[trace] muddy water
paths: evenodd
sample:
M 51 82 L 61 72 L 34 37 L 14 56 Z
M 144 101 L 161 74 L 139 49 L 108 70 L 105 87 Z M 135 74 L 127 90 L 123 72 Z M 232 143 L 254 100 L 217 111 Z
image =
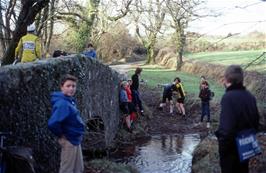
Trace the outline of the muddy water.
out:
M 140 173 L 191 173 L 192 158 L 192 154 L 195 148 L 200 142 L 200 136 L 197 134 L 188 134 L 186 135 L 163 135 L 153 136 L 150 140 L 141 142 L 132 148 L 132 146 L 124 149 L 124 153 L 119 156 L 115 158 L 116 161 L 128 164 L 134 165 L 138 169 Z

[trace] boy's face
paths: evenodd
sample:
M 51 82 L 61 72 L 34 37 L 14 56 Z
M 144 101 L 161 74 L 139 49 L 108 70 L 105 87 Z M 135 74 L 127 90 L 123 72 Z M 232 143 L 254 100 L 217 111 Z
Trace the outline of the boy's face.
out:
M 128 83 L 125 83 L 123 86 L 124 90 L 125 89 L 128 87 Z
M 69 96 L 74 96 L 74 95 L 76 91 L 76 82 L 75 82 L 71 80 L 67 80 L 61 87 L 61 90 L 64 95 Z

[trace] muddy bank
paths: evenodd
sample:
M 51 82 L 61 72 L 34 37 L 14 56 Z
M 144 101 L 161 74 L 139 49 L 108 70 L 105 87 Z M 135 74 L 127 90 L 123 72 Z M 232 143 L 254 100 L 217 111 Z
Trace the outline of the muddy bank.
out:
M 181 69 L 182 71 L 197 75 L 204 75 L 208 78 L 215 79 L 218 83 L 222 83 L 223 77 L 224 72 L 226 68 L 226 66 L 211 64 L 198 62 L 190 61 L 185 61 L 185 62 Z M 265 74 L 261 74 L 257 72 L 253 71 L 247 71 L 245 72 L 244 81 L 244 85 L 256 96 L 258 100 L 265 100 L 266 96 L 266 89 L 265 85 L 266 81 L 266 76 Z
M 170 136 L 174 144 L 172 154 L 179 154 L 182 148 L 183 140 L 186 139 L 183 135 L 190 134 L 197 134 L 201 140 L 202 139 L 205 138 L 215 127 L 208 129 L 206 127 L 206 123 L 199 125 L 197 124 L 200 120 L 200 104 L 199 100 L 194 100 L 195 96 L 191 95 L 187 95 L 186 106 L 186 110 L 188 110 L 186 118 L 176 114 L 172 115 L 169 114 L 169 107 L 167 107 L 162 112 L 157 109 L 161 99 L 161 88 L 154 88 L 152 89 L 142 85 L 141 91 L 141 95 L 144 102 L 146 106 L 144 116 L 140 116 L 137 121 L 136 126 L 132 133 L 127 132 L 122 125 L 116 138 L 117 144 L 113 149 L 109 149 L 109 153 L 106 153 L 102 158 L 112 158 L 117 152 L 121 154 L 121 158 L 125 158 L 130 157 L 134 154 L 135 150 L 135 146 L 139 145 L 139 139 L 143 139 L 148 140 L 153 136 L 153 140 L 151 140 L 153 144 L 153 142 L 165 137 L 166 142 Z M 87 171 L 93 171 L 97 172 L 98 168 L 97 169 L 98 162 L 94 162 L 89 160 L 86 165 L 87 165 Z M 158 161 L 158 164 L 166 165 L 170 163 L 167 156 L 167 161 Z M 135 169 L 121 167 L 126 172 L 135 172 Z M 116 167 L 120 167 L 119 164 L 112 162 L 106 164 L 110 165 L 110 164 Z M 211 106 L 212 111 L 215 112 L 216 107 Z M 174 165 L 173 169 L 182 169 L 175 165 Z M 191 170 L 191 165 L 187 168 Z M 104 171 L 108 173 L 110 171 L 106 170 Z M 161 150 L 160 146 L 157 150 Z M 190 157 L 190 162 L 192 159 Z
M 257 99 L 259 111 L 260 113 L 260 123 L 265 130 L 266 126 L 266 86 L 265 88 L 266 80 L 266 74 L 261 74 L 257 72 L 253 71 L 245 71 L 244 78 L 244 84 L 247 88 L 250 91 L 254 94 Z M 207 79 L 212 79 L 216 81 L 222 85 L 223 75 L 225 71 L 226 67 L 226 66 L 219 65 L 193 61 L 186 58 L 185 57 L 185 61 L 181 68 L 181 71 L 185 72 L 199 76 L 203 75 L 207 77 Z M 156 62 L 160 65 L 164 66 L 167 68 L 176 68 L 177 61 L 174 49 L 170 47 L 170 48 L 167 47 L 160 50 L 156 58 Z
M 194 153 L 194 155 L 192 163 L 192 173 L 220 173 L 219 157 L 218 150 L 218 144 L 217 139 L 213 135 L 209 135 L 198 145 Z M 264 133 L 259 133 L 257 136 L 261 147 L 263 152 L 262 154 L 250 160 L 250 166 L 249 164 L 250 169 L 250 173 L 265 173 L 266 167 L 266 134 Z

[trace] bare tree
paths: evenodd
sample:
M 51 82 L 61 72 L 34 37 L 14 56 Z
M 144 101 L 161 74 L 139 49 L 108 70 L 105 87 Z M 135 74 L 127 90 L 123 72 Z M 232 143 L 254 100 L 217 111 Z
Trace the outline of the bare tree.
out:
M 6 49 L 6 44 L 4 38 L 5 40 L 4 35 L 4 23 L 3 19 L 2 10 L 3 9 L 2 6 L 2 1 L 0 1 L 0 48 L 1 48 L 0 50 L 2 54 L 0 54 L 1 58 L 3 55 L 3 53 Z
M 147 59 L 146 64 L 151 64 L 155 63 L 155 57 L 154 53 L 155 45 L 157 41 L 157 37 L 161 30 L 163 22 L 165 18 L 165 14 L 166 14 L 164 6 L 165 2 L 164 0 L 149 0 L 147 4 L 146 2 L 139 0 L 141 1 L 136 1 L 135 6 L 136 4 L 136 13 L 134 18 L 136 26 L 136 32 L 137 36 L 147 50 Z
M 15 27 L 14 31 L 12 31 L 6 34 L 6 38 L 8 38 L 12 37 L 10 41 L 4 54 L 3 60 L 3 64 L 9 64 L 13 62 L 14 61 L 14 57 L 15 49 L 19 40 L 22 36 L 26 34 L 26 30 L 27 26 L 28 25 L 34 22 L 36 15 L 45 7 L 46 7 L 49 2 L 49 0 L 37 0 L 39 1 L 33 0 L 21 0 L 21 4 L 18 5 L 21 6 L 21 7 L 17 13 L 14 9 L 18 6 L 16 6 L 16 0 L 10 0 L 9 3 L 7 10 L 6 19 L 6 31 L 10 31 L 11 25 L 7 22 L 14 21 Z M 17 16 L 18 13 L 18 18 Z
M 200 17 L 199 15 L 195 13 L 196 9 L 196 7 L 203 3 L 199 0 L 169 0 L 167 4 L 166 4 L 168 13 L 171 17 L 171 27 L 175 29 L 174 37 L 177 53 L 177 70 L 181 68 L 183 61 L 183 57 L 184 49 L 186 42 L 186 37 L 185 30 L 187 27 L 189 22 L 193 20 L 193 17 L 197 17 L 196 18 Z
M 57 20 L 63 21 L 73 29 L 76 35 L 76 39 L 77 39 L 75 43 L 73 43 L 78 51 L 81 51 L 90 37 L 94 21 L 98 11 L 98 7 L 100 2 L 100 0 L 88 0 L 86 6 L 83 6 L 76 2 L 72 1 L 65 1 L 67 0 L 63 1 L 63 4 L 59 10 L 58 8 L 56 12 L 57 14 L 55 16 Z
M 19 6 L 21 6 L 20 2 L 17 2 L 17 0 L 9 0 L 11 1 L 5 0 L 1 0 L 0 3 L 0 41 L 2 52 L 3 53 L 5 52 L 10 42 L 13 31 L 11 27 L 15 25 L 17 18 L 17 13 Z
M 112 0 L 108 1 L 102 1 L 99 8 L 98 9 L 98 15 L 96 16 L 94 26 L 91 35 L 92 36 L 91 40 L 97 44 L 103 35 L 113 29 L 119 22 L 119 20 L 127 16 L 131 9 L 132 4 L 133 0 L 121 0 L 119 1 L 115 0 Z

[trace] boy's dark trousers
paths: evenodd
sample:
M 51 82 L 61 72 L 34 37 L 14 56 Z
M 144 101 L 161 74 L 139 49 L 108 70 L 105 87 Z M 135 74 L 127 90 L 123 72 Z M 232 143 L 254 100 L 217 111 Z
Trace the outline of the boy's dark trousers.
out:
M 239 159 L 237 150 L 236 146 L 231 142 L 235 142 L 233 141 L 220 141 L 218 138 L 219 147 L 220 163 L 221 169 L 221 173 L 249 173 L 249 163 L 248 161 L 244 161 L 242 164 Z
M 133 95 L 132 93 L 133 99 L 133 103 L 135 106 L 135 108 L 138 104 L 140 111 L 143 110 L 142 103 L 142 102 L 140 98 L 138 90 L 132 90 Z
M 203 122 L 203 119 L 206 114 L 208 119 L 207 122 L 210 122 L 210 112 L 209 105 L 209 101 L 205 102 L 206 101 L 202 101 L 202 107 L 201 105 L 202 109 L 201 118 L 201 122 Z

